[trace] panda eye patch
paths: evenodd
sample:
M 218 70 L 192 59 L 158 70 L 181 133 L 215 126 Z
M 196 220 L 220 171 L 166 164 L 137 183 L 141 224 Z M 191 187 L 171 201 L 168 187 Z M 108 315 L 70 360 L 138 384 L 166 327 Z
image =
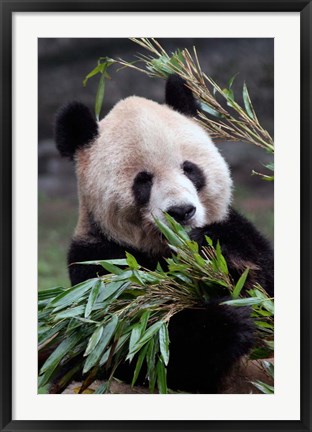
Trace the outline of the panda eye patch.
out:
M 133 183 L 132 190 L 136 203 L 141 206 L 148 204 L 150 197 L 153 180 L 153 175 L 150 173 L 146 171 L 140 171 L 136 176 Z
M 189 179 L 194 185 L 199 192 L 205 185 L 206 181 L 204 174 L 202 170 L 199 166 L 192 162 L 188 161 L 184 161 L 182 165 L 183 173 L 184 171 L 185 176 L 189 178 Z

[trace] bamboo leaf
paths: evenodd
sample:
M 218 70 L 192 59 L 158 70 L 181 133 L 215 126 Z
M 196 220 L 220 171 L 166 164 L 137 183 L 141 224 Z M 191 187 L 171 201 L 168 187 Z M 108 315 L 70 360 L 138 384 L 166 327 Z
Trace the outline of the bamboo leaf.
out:
M 62 321 L 56 324 L 51 327 L 47 326 L 41 334 L 40 330 L 38 336 L 38 341 L 39 345 L 43 345 L 43 344 L 54 336 L 63 329 L 67 325 L 66 321 Z M 47 327 L 50 330 L 46 330 Z
M 57 296 L 63 293 L 66 290 L 62 287 L 53 287 L 55 288 L 46 289 L 38 291 L 38 301 L 41 301 L 56 297 Z
M 84 317 L 87 318 L 88 318 L 92 310 L 94 304 L 98 296 L 102 283 L 101 279 L 100 281 L 99 279 L 94 285 L 91 290 L 86 307 L 85 306 Z
M 134 350 L 134 348 L 138 342 L 142 334 L 143 329 L 144 325 L 142 322 L 140 322 L 135 325 L 134 326 L 131 332 L 130 340 L 129 345 L 129 353 L 132 353 Z M 128 358 L 130 362 L 131 362 L 135 354 L 129 355 Z
M 108 389 L 109 385 L 108 387 L 108 382 L 106 381 L 107 382 L 103 382 L 96 390 L 94 394 L 103 394 L 107 393 Z
M 101 337 L 103 333 L 103 326 L 100 326 L 95 330 L 90 338 L 86 349 L 84 355 L 84 357 L 89 355 L 91 351 L 95 348 L 101 338 Z
M 159 342 L 160 350 L 164 364 L 167 366 L 169 361 L 169 334 L 167 325 L 164 322 L 163 324 L 160 328 L 159 333 Z
M 95 112 L 97 121 L 99 121 L 99 118 L 103 102 L 104 98 L 105 86 L 105 78 L 104 74 L 101 74 L 100 80 L 99 80 L 97 92 L 96 96 L 95 107 Z
M 134 256 L 127 252 L 126 253 L 126 258 L 129 268 L 136 270 L 140 268 L 140 267 L 137 262 L 137 261 Z
M 257 380 L 256 382 L 251 382 L 255 387 L 263 393 L 266 394 L 274 394 L 274 387 L 271 386 L 261 381 Z
M 259 305 L 263 303 L 263 300 L 258 298 L 252 297 L 248 298 L 241 298 L 233 300 L 231 300 L 225 301 L 219 304 L 224 305 L 222 304 L 226 305 L 237 306 L 237 307 L 242 306 L 250 306 Z
M 274 364 L 272 362 L 268 361 L 262 361 L 262 363 L 267 373 L 273 378 L 274 378 Z
M 159 359 L 156 366 L 157 376 L 157 383 L 159 391 L 162 394 L 166 394 L 168 393 L 167 384 L 166 373 L 166 369 L 161 359 Z
M 103 263 L 111 264 L 119 266 L 128 266 L 127 260 L 125 259 L 113 259 L 109 260 L 96 260 L 90 261 L 76 262 L 73 264 L 90 265 L 99 265 L 103 266 Z
M 101 338 L 94 350 L 89 354 L 86 360 L 83 370 L 83 374 L 87 373 L 92 367 L 94 367 L 99 360 L 104 350 L 109 343 L 114 333 L 118 323 L 118 319 L 117 315 L 113 315 L 111 319 L 108 324 L 104 326 Z
M 243 287 L 244 287 L 247 277 L 249 273 L 249 268 L 246 268 L 244 272 L 243 272 L 235 286 L 233 291 L 232 293 L 232 297 L 233 299 L 237 299 L 239 296 Z
M 230 90 L 232 86 L 234 81 L 239 73 L 240 72 L 238 72 L 234 74 L 228 81 L 227 85 Z
M 156 220 L 155 218 L 155 222 L 160 231 L 161 231 L 171 245 L 178 247 L 182 247 L 183 245 L 183 243 L 170 227 L 168 227 L 165 223 L 158 219 Z
M 110 273 L 117 275 L 121 275 L 124 271 L 115 265 L 110 262 L 103 260 L 104 261 L 100 261 L 100 265 L 106 270 Z
M 83 86 L 86 87 L 87 83 L 88 80 L 99 73 L 103 73 L 104 65 L 105 64 L 99 63 L 85 78 L 83 81 Z
M 201 101 L 200 104 L 200 109 L 205 112 L 206 112 L 211 115 L 217 118 L 223 118 L 224 116 L 216 110 L 209 105 Z
M 249 94 L 246 83 L 244 81 L 243 90 L 243 98 L 245 109 L 248 115 L 251 119 L 255 119 L 254 118 L 251 101 L 249 95 Z
M 79 316 L 83 314 L 85 307 L 82 305 L 71 308 L 69 308 L 58 313 L 54 316 L 54 321 L 58 321 L 65 318 L 71 318 Z
M 146 330 L 142 336 L 138 341 L 133 347 L 132 350 L 129 354 L 127 358 L 129 357 L 129 355 L 134 354 L 140 350 L 146 342 L 147 343 L 153 337 L 156 332 L 158 332 L 163 323 L 162 321 L 158 321 L 152 325 Z
M 142 367 L 144 359 L 145 359 L 148 347 L 147 343 L 140 352 L 137 360 L 136 365 L 134 372 L 132 381 L 131 386 L 134 386 L 136 382 Z
M 81 299 L 94 285 L 97 281 L 97 279 L 90 279 L 86 281 L 74 286 L 74 287 L 68 289 L 56 297 L 50 302 L 50 306 L 55 307 L 54 312 L 70 305 Z
M 114 281 L 112 282 L 111 282 L 105 286 L 104 293 L 101 293 L 101 301 L 105 301 L 111 297 L 117 296 L 123 291 L 130 285 L 130 282 L 120 281 Z
M 42 367 L 39 374 L 43 374 L 45 372 L 53 372 L 58 365 L 59 363 L 65 355 L 77 345 L 81 338 L 82 337 L 80 333 L 74 333 L 62 341 L 52 354 L 51 354 Z M 41 385 L 45 385 L 42 382 Z

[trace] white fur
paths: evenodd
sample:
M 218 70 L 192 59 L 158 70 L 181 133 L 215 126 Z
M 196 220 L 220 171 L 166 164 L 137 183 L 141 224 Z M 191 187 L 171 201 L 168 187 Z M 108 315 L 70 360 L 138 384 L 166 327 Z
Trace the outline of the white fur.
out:
M 80 204 L 80 219 L 75 234 L 80 235 L 86 231 L 86 211 L 91 212 L 105 234 L 122 244 L 157 253 L 163 248 L 154 224 L 153 217 L 163 218 L 163 214 L 170 206 L 190 204 L 196 207 L 196 213 L 188 224 L 193 227 L 200 227 L 206 224 L 222 220 L 226 217 L 231 198 L 231 179 L 228 166 L 208 135 L 195 121 L 180 114 L 165 105 L 161 105 L 146 99 L 133 96 L 118 103 L 112 110 L 99 124 L 100 135 L 91 146 L 78 151 L 76 157 Z M 140 171 L 147 171 L 153 174 L 153 184 L 149 205 L 138 214 L 132 191 L 133 180 Z M 181 166 L 185 160 L 195 163 L 202 169 L 206 178 L 206 186 L 198 193 L 192 182 L 184 175 Z

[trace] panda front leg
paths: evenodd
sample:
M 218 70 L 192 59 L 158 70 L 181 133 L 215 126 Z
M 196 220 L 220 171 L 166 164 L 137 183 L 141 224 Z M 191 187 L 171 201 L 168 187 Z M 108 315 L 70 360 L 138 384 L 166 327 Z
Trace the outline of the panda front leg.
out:
M 236 308 L 226 305 L 222 305 L 218 301 L 209 303 L 205 309 L 188 309 L 181 312 L 172 317 L 169 325 L 170 347 L 170 358 L 168 366 L 168 387 L 174 390 L 182 390 L 193 393 L 217 393 L 221 391 L 224 379 L 230 372 L 232 367 L 240 358 L 248 353 L 254 344 L 255 336 L 255 327 L 250 315 L 250 309 L 245 307 Z

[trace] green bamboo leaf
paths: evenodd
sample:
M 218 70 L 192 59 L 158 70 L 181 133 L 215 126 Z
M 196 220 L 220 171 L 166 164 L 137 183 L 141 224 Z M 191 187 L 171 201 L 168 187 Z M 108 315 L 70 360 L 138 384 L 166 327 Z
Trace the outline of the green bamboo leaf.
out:
M 102 366 L 108 361 L 111 351 L 111 347 L 109 347 L 104 353 L 99 362 L 99 366 L 101 367 Z
M 215 250 L 216 254 L 217 262 L 218 267 L 223 273 L 228 274 L 228 269 L 226 261 L 223 255 L 222 256 L 222 252 L 219 240 L 218 239 L 217 244 Z
M 267 373 L 273 378 L 274 378 L 274 364 L 272 362 L 268 361 L 262 361 L 262 363 Z
M 65 291 L 65 288 L 61 287 L 56 287 L 52 288 L 39 291 L 38 292 L 38 301 L 43 301 L 48 299 L 53 298 L 61 294 Z
M 272 350 L 274 350 L 274 341 L 265 341 L 266 345 Z
M 218 118 L 224 118 L 224 115 L 220 113 L 216 110 L 207 104 L 203 102 L 200 102 L 200 109 L 205 112 L 206 112 L 211 115 Z
M 243 287 L 244 287 L 247 277 L 249 273 L 249 268 L 246 268 L 244 272 L 243 272 L 235 286 L 233 291 L 232 293 L 232 297 L 233 299 L 237 299 L 239 296 Z
M 228 80 L 227 85 L 230 90 L 232 86 L 235 79 L 239 73 L 238 71 L 237 73 L 236 73 Z
M 169 361 L 169 334 L 167 325 L 164 322 L 163 324 L 160 328 L 159 333 L 159 342 L 160 350 L 164 364 L 167 366 Z
M 87 373 L 92 367 L 94 367 L 99 360 L 104 350 L 110 341 L 114 333 L 118 323 L 118 319 L 117 315 L 113 315 L 110 321 L 104 326 L 102 335 L 100 340 L 93 351 L 89 354 L 86 360 L 83 370 L 83 374 Z
M 157 381 L 158 389 L 161 394 L 167 394 L 168 392 L 167 386 L 166 369 L 161 359 L 159 359 L 156 366 L 157 376 Z
M 86 349 L 84 355 L 84 357 L 88 356 L 90 353 L 96 346 L 101 338 L 101 337 L 103 333 L 103 326 L 101 326 L 97 328 L 96 329 L 93 333 L 90 338 Z
M 79 316 L 83 314 L 84 310 L 85 307 L 82 305 L 71 308 L 69 308 L 60 312 L 55 315 L 53 319 L 54 321 L 58 321 L 65 318 L 71 318 Z
M 61 322 L 56 324 L 51 328 L 52 327 L 48 327 L 49 330 L 43 332 L 39 332 L 38 337 L 38 344 L 41 345 L 43 344 L 54 336 L 59 332 L 65 327 L 66 327 L 67 323 L 66 321 L 61 321 Z
M 266 309 L 272 315 L 274 315 L 274 303 L 272 299 L 268 298 L 266 294 L 255 288 L 254 293 L 255 296 L 263 301 L 262 305 L 264 309 Z
M 209 246 L 213 247 L 213 243 L 212 239 L 208 236 L 206 235 L 205 237 L 206 241 Z
M 150 315 L 150 311 L 149 310 L 145 310 L 142 314 L 140 320 L 140 321 L 142 324 L 142 331 L 141 335 L 144 331 L 145 332 Z
M 93 287 L 96 282 L 97 284 L 97 278 L 93 279 L 90 279 L 75 286 L 68 289 L 56 297 L 51 301 L 49 306 L 55 307 L 54 312 L 73 304 L 77 301 L 82 299 L 85 294 Z
M 232 89 L 223 88 L 225 89 L 222 90 L 227 99 L 228 100 L 229 100 L 228 102 L 234 101 L 234 93 Z M 231 102 L 230 105 L 231 106 L 232 106 Z
M 108 299 L 113 299 L 118 297 L 130 284 L 130 282 L 126 282 L 122 280 L 114 282 L 116 281 L 111 282 L 105 286 L 104 293 L 101 293 L 101 300 L 99 297 L 98 301 L 102 301 L 102 302 Z
M 248 115 L 251 119 L 254 119 L 253 111 L 251 101 L 250 99 L 248 90 L 245 82 L 244 81 L 243 90 L 243 98 L 245 109 Z
M 107 393 L 107 392 L 109 388 L 108 382 L 106 381 L 107 382 L 103 382 L 96 390 L 94 394 L 103 394 Z
M 104 68 L 104 64 L 100 63 L 85 77 L 85 79 L 83 81 L 83 86 L 85 87 L 87 85 L 87 81 L 92 77 L 98 74 L 99 73 L 103 73 Z
M 264 321 L 257 321 L 259 320 L 255 321 L 256 325 L 261 328 L 272 329 L 275 327 L 273 325 L 268 323 Z
M 137 262 L 134 256 L 127 252 L 126 253 L 126 260 L 128 264 L 129 268 L 136 270 L 140 268 L 140 267 Z
M 262 382 L 262 381 L 257 380 L 256 382 L 251 382 L 255 387 L 263 393 L 266 394 L 274 394 L 274 387 L 271 386 L 267 384 Z
M 85 318 L 88 318 L 92 310 L 94 304 L 97 298 L 102 284 L 103 284 L 101 280 L 98 280 L 92 288 L 90 293 L 89 296 L 87 304 L 85 308 L 84 315 Z
M 105 261 L 100 261 L 100 265 L 106 270 L 110 273 L 117 275 L 121 275 L 124 271 L 115 265 L 110 263 L 110 262 L 103 260 Z
M 73 264 L 90 265 L 99 265 L 103 266 L 103 263 L 111 264 L 119 266 L 128 266 L 127 260 L 125 259 L 113 259 L 109 260 L 96 260 L 90 261 L 76 262 Z
M 47 384 L 43 386 L 38 388 L 38 394 L 49 394 L 50 386 L 51 385 Z
M 185 228 L 180 224 L 171 216 L 167 213 L 164 213 L 165 218 L 169 224 L 169 226 L 173 231 L 175 233 L 179 236 L 178 237 L 186 242 L 191 242 L 190 238 L 186 231 L 185 232 Z
M 136 382 L 142 367 L 144 359 L 145 359 L 148 347 L 148 345 L 146 344 L 139 353 L 135 368 L 131 385 L 132 387 L 134 386 Z
M 165 223 L 158 219 L 155 219 L 155 222 L 157 226 L 162 233 L 166 238 L 171 245 L 181 248 L 183 245 L 183 243 L 179 238 L 174 232 L 171 228 L 168 227 Z
M 105 77 L 102 73 L 99 82 L 96 96 L 95 107 L 95 112 L 97 121 L 99 121 L 99 118 L 103 102 L 104 98 L 105 86 Z
M 134 346 L 132 350 L 129 354 L 130 355 L 134 354 L 140 350 L 146 342 L 147 343 L 153 337 L 156 332 L 158 332 L 163 323 L 163 321 L 158 321 L 149 327 L 144 333 L 138 341 Z
M 263 303 L 263 300 L 262 300 L 258 298 L 253 297 L 249 298 L 243 298 L 232 300 L 225 301 L 219 304 L 224 305 L 229 305 L 237 307 L 242 306 L 250 306 L 259 305 Z
M 249 359 L 254 360 L 265 359 L 271 356 L 272 354 L 272 350 L 268 348 L 262 347 L 257 348 L 253 349 L 249 356 Z
M 135 325 L 134 326 L 131 332 L 130 340 L 129 345 L 129 354 L 130 353 L 133 352 L 134 348 L 138 342 L 142 334 L 144 323 L 140 322 Z M 135 354 L 129 355 L 129 361 L 131 362 Z
M 40 375 L 47 371 L 53 372 L 60 362 L 64 356 L 76 346 L 81 339 L 82 335 L 79 333 L 74 333 L 67 338 L 63 340 L 48 358 L 40 370 Z M 45 384 L 40 383 L 43 385 Z
M 147 374 L 149 382 L 149 389 L 150 393 L 153 393 L 155 389 L 156 381 L 157 377 L 156 368 L 156 354 L 158 350 L 158 341 L 155 341 L 155 337 L 154 339 L 153 337 L 147 345 L 148 346 L 146 358 L 147 366 Z
M 270 163 L 265 165 L 264 166 L 271 171 L 274 172 L 274 161 Z

